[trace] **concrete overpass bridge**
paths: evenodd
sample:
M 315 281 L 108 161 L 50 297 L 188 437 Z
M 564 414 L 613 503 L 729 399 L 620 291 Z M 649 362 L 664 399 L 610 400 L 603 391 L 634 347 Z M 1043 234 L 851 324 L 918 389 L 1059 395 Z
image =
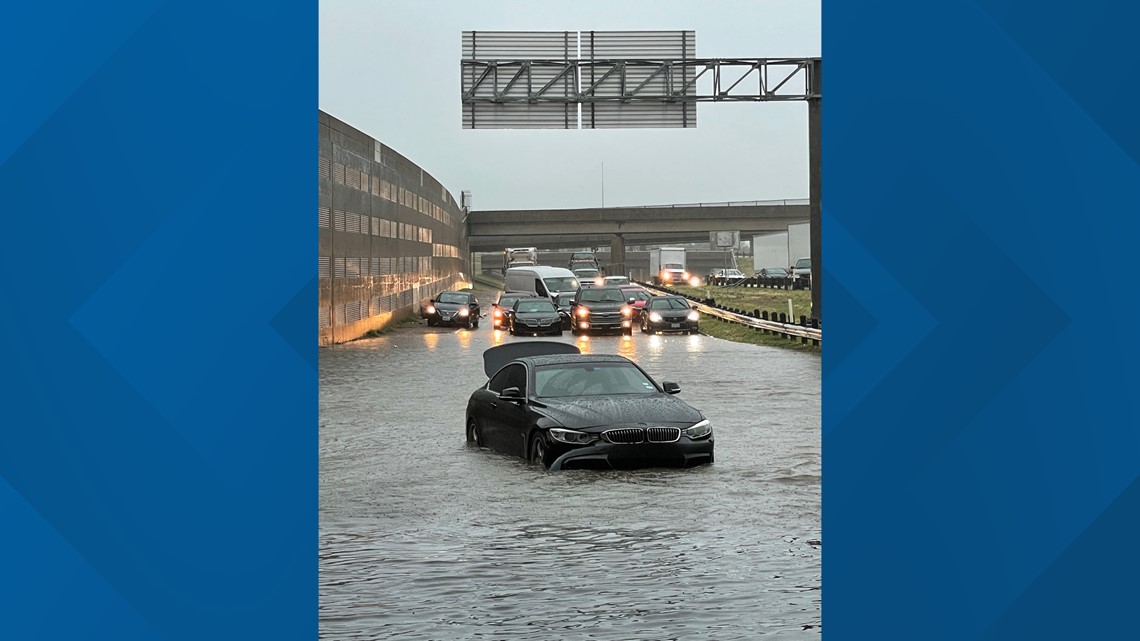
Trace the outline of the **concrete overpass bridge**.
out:
M 711 231 L 740 231 L 742 236 L 787 230 L 789 224 L 810 222 L 810 206 L 807 199 L 631 207 L 564 209 L 488 210 L 468 211 L 466 225 L 470 252 L 499 251 L 506 246 L 531 246 L 550 249 L 610 245 L 613 262 L 623 262 L 625 245 L 632 245 L 707 241 Z

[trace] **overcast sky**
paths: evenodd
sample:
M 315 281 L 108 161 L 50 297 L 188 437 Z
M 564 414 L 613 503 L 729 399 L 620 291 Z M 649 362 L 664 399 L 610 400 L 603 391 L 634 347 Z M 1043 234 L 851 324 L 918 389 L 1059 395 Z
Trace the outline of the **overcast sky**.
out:
M 460 67 L 463 30 L 696 30 L 697 57 L 792 57 L 821 55 L 820 0 L 685 0 L 576 0 L 569 2 L 502 0 L 320 0 L 319 108 L 389 145 L 439 179 L 458 200 L 461 190 L 471 190 L 474 209 L 598 207 L 602 202 L 602 163 L 606 206 L 801 198 L 808 197 L 806 103 L 703 103 L 698 106 L 698 126 L 693 129 L 567 130 L 462 130 Z

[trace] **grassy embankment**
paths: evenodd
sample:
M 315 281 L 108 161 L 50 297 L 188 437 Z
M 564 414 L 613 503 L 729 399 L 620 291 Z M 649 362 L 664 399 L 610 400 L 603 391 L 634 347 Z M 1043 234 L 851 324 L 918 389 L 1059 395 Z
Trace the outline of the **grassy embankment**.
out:
M 675 287 L 676 290 L 701 299 L 713 298 L 718 308 L 740 309 L 749 312 L 756 310 L 788 314 L 788 299 L 792 300 L 793 317 L 798 320 L 800 315 L 810 316 L 811 290 L 784 290 L 757 288 L 701 286 L 697 287 Z M 801 339 L 771 334 L 735 323 L 727 322 L 705 315 L 701 321 L 701 332 L 719 338 L 753 344 L 783 347 L 818 353 L 822 350 L 819 346 L 801 344 Z

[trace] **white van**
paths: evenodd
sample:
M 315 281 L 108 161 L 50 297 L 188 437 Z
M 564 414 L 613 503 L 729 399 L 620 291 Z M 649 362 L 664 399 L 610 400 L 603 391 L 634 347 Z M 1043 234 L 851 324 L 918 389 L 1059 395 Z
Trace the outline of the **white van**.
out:
M 569 269 L 549 266 L 525 266 L 506 269 L 505 282 L 506 291 L 528 292 L 550 298 L 556 302 L 557 294 L 575 292 L 579 287 L 578 278 Z

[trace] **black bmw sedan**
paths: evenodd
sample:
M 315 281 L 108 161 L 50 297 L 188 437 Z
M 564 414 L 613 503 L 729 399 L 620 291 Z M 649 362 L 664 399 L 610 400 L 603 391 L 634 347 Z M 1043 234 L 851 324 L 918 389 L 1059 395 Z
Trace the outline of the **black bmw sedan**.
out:
M 555 304 L 550 299 L 543 298 L 523 298 L 516 301 L 508 320 L 508 330 L 511 335 L 521 335 L 525 334 L 538 335 L 562 335 L 562 318 Z
M 435 298 L 431 300 L 425 312 L 429 326 L 448 325 L 464 326 L 469 329 L 478 328 L 481 310 L 478 300 L 470 292 L 460 292 L 450 291 L 441 293 Z
M 623 469 L 639 467 L 685 467 L 714 462 L 714 443 L 711 425 L 701 412 L 673 396 L 681 389 L 676 383 L 658 383 L 628 358 L 616 355 L 582 355 L 573 344 L 534 341 L 507 344 L 484 351 L 484 368 L 490 380 L 471 395 L 466 412 L 466 433 L 468 442 L 527 459 L 551 470 L 578 468 Z

